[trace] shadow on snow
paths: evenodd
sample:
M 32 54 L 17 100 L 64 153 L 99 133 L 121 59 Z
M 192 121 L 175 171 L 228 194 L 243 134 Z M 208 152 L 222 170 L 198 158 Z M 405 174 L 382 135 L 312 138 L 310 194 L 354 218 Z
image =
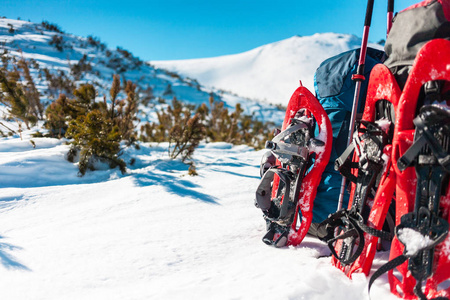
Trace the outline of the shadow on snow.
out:
M 21 250 L 23 248 L 16 246 L 12 245 L 8 243 L 3 242 L 2 239 L 5 237 L 0 236 L 0 263 L 6 268 L 12 270 L 20 270 L 31 271 L 28 267 L 22 264 L 16 260 L 14 256 L 8 253 L 7 251 Z
M 130 174 L 135 180 L 138 186 L 144 186 L 159 185 L 164 187 L 167 192 L 178 195 L 181 197 L 189 197 L 212 204 L 218 204 L 217 199 L 210 195 L 194 190 L 200 186 L 188 180 L 182 179 L 181 180 L 180 175 L 188 171 L 188 166 L 185 164 L 178 161 L 157 160 L 152 164 L 158 172 L 150 171 L 146 173 Z

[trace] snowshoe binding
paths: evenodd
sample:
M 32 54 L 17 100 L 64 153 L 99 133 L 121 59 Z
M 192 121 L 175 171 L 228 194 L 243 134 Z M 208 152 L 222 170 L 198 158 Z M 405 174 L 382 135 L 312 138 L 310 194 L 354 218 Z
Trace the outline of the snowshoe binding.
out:
M 330 157 L 332 138 L 331 124 L 324 110 L 315 97 L 305 88 L 305 87 L 301 86 L 294 92 L 289 102 L 282 128 L 271 141 L 266 142 L 266 148 L 271 151 L 264 154 L 261 163 L 261 181 L 256 192 L 255 205 L 263 211 L 266 222 L 267 232 L 262 239 L 264 243 L 278 247 L 282 247 L 286 245 L 298 245 L 303 239 L 307 232 L 312 221 L 313 202 L 322 173 Z M 319 136 L 314 138 L 314 128 L 316 122 L 319 130 Z
M 378 277 L 387 272 L 392 293 L 405 299 L 448 299 L 450 295 L 450 238 L 448 234 L 450 217 L 450 191 L 449 187 L 450 169 L 450 114 L 448 106 L 450 99 L 441 98 L 439 89 L 426 88 L 439 85 L 429 83 L 433 81 L 450 81 L 450 41 L 437 39 L 428 43 L 419 51 L 400 99 L 399 104 L 393 142 L 393 164 L 397 178 L 396 191 L 396 236 L 392 242 L 389 262 L 374 273 L 369 282 L 369 288 Z
M 391 72 L 383 64 L 378 64 L 373 69 L 371 73 L 363 116 L 354 134 L 353 141 L 340 157 L 335 161 L 335 167 L 351 184 L 350 198 L 348 207 L 330 215 L 319 227 L 325 227 L 326 234 L 318 237 L 327 243 L 333 255 L 332 263 L 341 270 L 349 277 L 355 272 L 368 274 L 377 248 L 379 238 L 390 241 L 392 236 L 394 221 L 386 222 L 390 206 L 394 196 L 395 182 L 395 174 L 391 162 L 392 140 L 395 117 L 395 112 L 401 92 Z

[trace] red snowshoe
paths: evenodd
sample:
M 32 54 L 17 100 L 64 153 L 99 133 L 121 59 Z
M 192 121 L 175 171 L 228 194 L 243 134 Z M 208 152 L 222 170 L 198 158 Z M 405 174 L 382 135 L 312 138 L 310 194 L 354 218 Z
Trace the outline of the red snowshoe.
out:
M 263 156 L 261 167 L 261 182 L 257 189 L 255 205 L 263 211 L 267 226 L 267 232 L 263 239 L 264 243 L 278 247 L 289 245 L 297 245 L 302 241 L 309 229 L 312 219 L 313 203 L 322 173 L 328 163 L 331 151 L 332 137 L 331 124 L 327 115 L 317 99 L 305 87 L 300 86 L 293 94 L 288 104 L 285 117 L 281 131 L 272 140 L 266 143 L 266 148 L 271 151 Z M 318 125 L 319 135 L 314 137 L 314 123 Z
M 370 77 L 363 116 L 354 135 L 353 142 L 336 161 L 336 169 L 351 182 L 351 191 L 348 209 L 343 209 L 333 214 L 320 225 L 326 228 L 327 236 L 320 238 L 327 242 L 333 255 L 332 262 L 335 266 L 344 271 L 350 279 L 354 272 L 368 274 L 377 248 L 378 238 L 392 239 L 390 232 L 382 231 L 394 193 L 395 185 L 395 173 L 393 169 L 391 160 L 392 142 L 395 114 L 401 92 L 394 77 L 388 68 L 381 64 L 377 64 L 372 70 Z
M 450 190 L 449 186 L 450 162 L 450 97 L 442 97 L 442 91 L 427 88 L 427 84 L 445 81 L 450 83 L 450 40 L 437 39 L 429 42 L 419 51 L 398 104 L 393 142 L 392 161 L 396 176 L 396 236 L 391 244 L 390 261 L 373 275 L 369 283 L 369 289 L 374 280 L 387 271 L 392 293 L 405 299 L 435 299 L 450 296 L 450 238 L 448 234 L 450 215 Z M 426 282 L 425 289 L 421 287 Z

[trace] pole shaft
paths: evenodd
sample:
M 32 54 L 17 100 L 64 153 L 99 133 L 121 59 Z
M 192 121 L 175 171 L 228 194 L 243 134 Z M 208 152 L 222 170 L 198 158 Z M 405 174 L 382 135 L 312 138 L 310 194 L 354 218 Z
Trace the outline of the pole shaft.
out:
M 362 82 L 357 80 L 356 84 L 354 98 L 351 116 L 350 121 L 350 127 L 348 136 L 347 141 L 347 146 L 349 146 L 352 141 L 355 124 L 356 119 L 359 96 L 361 88 Z M 342 209 L 345 191 L 346 179 L 343 175 L 342 179 L 340 192 L 339 197 L 337 210 L 338 210 Z
M 393 14 L 394 8 L 394 0 L 388 0 L 387 15 L 387 35 L 385 36 L 388 36 L 390 31 L 392 27 Z
M 347 142 L 347 148 L 352 141 L 359 99 L 362 81 L 364 80 L 364 69 L 367 50 L 367 46 L 370 26 L 373 12 L 374 0 L 368 0 L 365 19 L 364 26 L 363 35 L 358 66 L 356 75 L 360 75 L 353 77 L 356 82 L 355 91 L 352 108 L 350 123 L 350 125 Z M 343 176 L 342 180 L 337 210 L 342 209 L 345 190 L 346 178 Z

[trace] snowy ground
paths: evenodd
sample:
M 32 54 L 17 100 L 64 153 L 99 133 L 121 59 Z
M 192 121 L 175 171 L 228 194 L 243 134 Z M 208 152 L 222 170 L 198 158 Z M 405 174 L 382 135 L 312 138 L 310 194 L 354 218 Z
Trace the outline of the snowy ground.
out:
M 327 247 L 317 240 L 307 237 L 300 246 L 281 249 L 270 248 L 260 241 L 265 227 L 261 214 L 253 205 L 254 192 L 258 183 L 259 163 L 262 152 L 257 152 L 245 146 L 232 146 L 224 143 L 204 144 L 196 151 L 195 158 L 199 176 L 193 177 L 187 176 L 187 166 L 178 161 L 168 160 L 166 146 L 143 144 L 140 150 L 128 149 L 124 158 L 136 157 L 136 162 L 124 176 L 117 170 L 89 172 L 84 178 L 76 177 L 77 167 L 63 159 L 69 147 L 56 139 L 34 138 L 35 149 L 26 135 L 22 141 L 16 137 L 0 140 L 0 299 L 269 299 L 369 299 L 367 292 L 367 280 L 363 275 L 355 276 L 352 281 L 331 265 Z M 372 289 L 371 299 L 396 299 L 388 291 L 387 278 L 383 277 L 377 281 Z M 387 259 L 387 253 L 379 253 L 375 262 L 377 268 Z

